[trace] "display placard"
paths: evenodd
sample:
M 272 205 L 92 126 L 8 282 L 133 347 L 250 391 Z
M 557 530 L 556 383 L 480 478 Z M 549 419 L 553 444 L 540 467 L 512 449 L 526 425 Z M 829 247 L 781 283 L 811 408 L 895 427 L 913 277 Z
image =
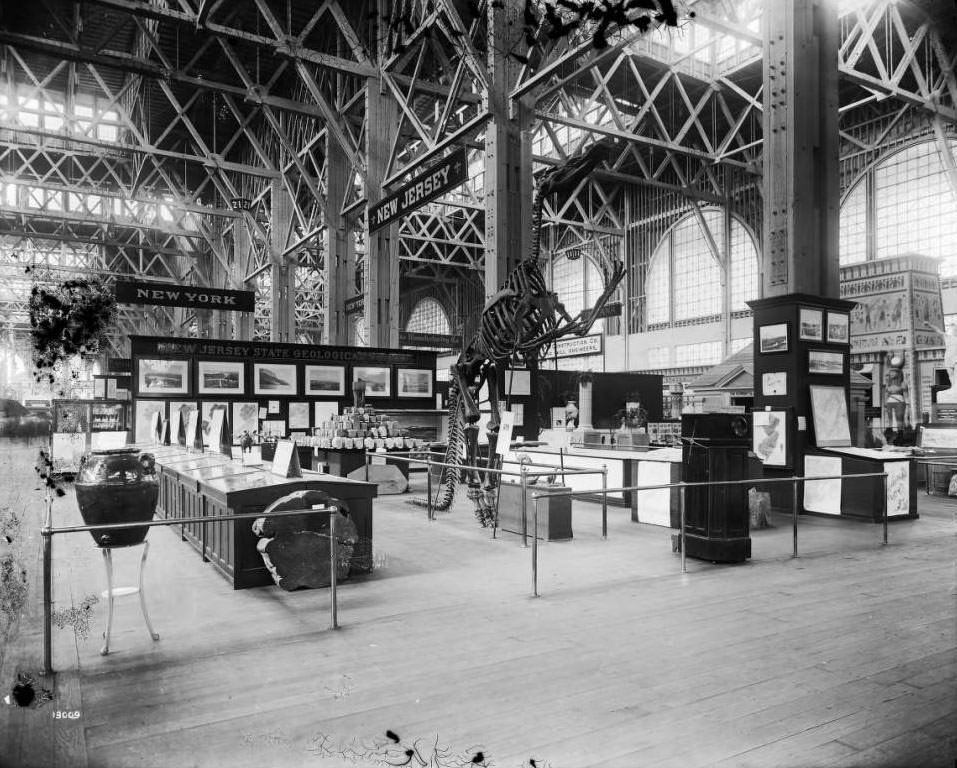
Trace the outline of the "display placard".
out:
M 189 413 L 186 426 L 185 445 L 189 448 L 195 449 L 201 452 L 203 451 L 203 437 L 199 425 L 199 420 L 200 414 L 198 410 L 191 410 Z
M 499 429 L 496 445 L 495 453 L 504 456 L 509 452 L 515 420 L 515 415 L 510 411 L 503 411 L 501 414 Z
M 291 440 L 280 440 L 277 443 L 273 460 L 269 470 L 273 473 L 285 478 L 298 478 L 302 476 L 301 470 L 298 459 L 298 454 L 296 450 L 296 443 Z

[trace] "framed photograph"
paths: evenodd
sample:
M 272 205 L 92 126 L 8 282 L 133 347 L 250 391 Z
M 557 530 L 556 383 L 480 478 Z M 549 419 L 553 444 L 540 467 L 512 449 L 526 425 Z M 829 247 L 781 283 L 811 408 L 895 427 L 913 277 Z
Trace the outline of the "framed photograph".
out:
M 239 362 L 199 361 L 197 365 L 198 371 L 198 394 L 231 395 L 245 395 L 245 363 Z
M 849 343 L 849 315 L 844 313 L 827 312 L 827 341 L 834 343 Z
M 851 446 L 846 392 L 844 388 L 839 386 L 809 385 L 815 441 L 816 447 L 839 446 Z
M 813 374 L 842 375 L 844 370 L 844 353 L 819 350 L 808 350 L 808 373 Z
M 189 394 L 189 359 L 166 359 L 138 358 L 137 363 L 137 382 L 139 394 L 158 395 L 184 395 Z
M 398 368 L 397 373 L 397 397 L 403 398 L 408 397 L 414 398 L 419 397 L 426 397 L 431 398 L 433 393 L 433 371 L 428 369 L 408 369 Z
M 251 401 L 249 402 L 232 402 L 232 424 L 233 440 L 237 444 L 245 432 L 254 437 L 258 431 L 258 402 Z
M 779 323 L 760 327 L 759 332 L 759 349 L 761 353 L 767 353 L 786 352 L 788 349 L 788 323 Z
M 305 395 L 334 396 L 345 396 L 345 367 L 339 366 L 305 365 Z
M 76 433 L 85 434 L 90 428 L 90 404 L 86 403 L 67 401 L 53 401 L 53 433 Z
M 766 466 L 787 467 L 790 463 L 788 456 L 788 410 L 756 410 L 752 412 L 753 422 L 753 442 L 752 449 L 754 453 Z
M 366 384 L 365 397 L 380 398 L 391 397 L 391 367 L 373 367 L 357 366 L 352 369 L 352 383 L 362 380 Z
M 777 372 L 767 372 L 762 374 L 762 394 L 765 396 L 782 396 L 787 395 L 787 375 L 786 371 L 779 371 Z
M 823 341 L 823 311 L 815 309 L 805 308 L 800 308 L 799 331 L 799 338 L 803 340 Z
M 291 364 L 254 363 L 254 394 L 271 396 L 288 395 L 297 395 L 297 365 Z
M 288 406 L 288 424 L 290 430 L 299 429 L 304 429 L 308 430 L 310 427 L 310 402 L 290 402 Z

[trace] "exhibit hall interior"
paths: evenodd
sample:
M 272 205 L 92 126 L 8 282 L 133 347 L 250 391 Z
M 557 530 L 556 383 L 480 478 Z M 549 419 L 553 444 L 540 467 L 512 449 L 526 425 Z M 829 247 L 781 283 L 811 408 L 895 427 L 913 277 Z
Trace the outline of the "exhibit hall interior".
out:
M 332 767 L 675 768 L 952 768 L 957 762 L 957 613 L 954 583 L 957 459 L 957 4 L 945 0 L 0 0 L 0 768 Z

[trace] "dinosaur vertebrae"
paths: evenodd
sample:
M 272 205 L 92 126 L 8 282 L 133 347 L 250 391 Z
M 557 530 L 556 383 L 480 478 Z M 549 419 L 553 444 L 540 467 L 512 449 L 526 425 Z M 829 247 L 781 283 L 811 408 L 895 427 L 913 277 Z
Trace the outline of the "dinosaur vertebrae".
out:
M 433 511 L 447 511 L 454 499 L 455 489 L 459 473 L 458 467 L 461 462 L 461 454 L 464 444 L 464 426 L 459 409 L 459 400 L 457 387 L 454 383 L 450 384 L 448 417 L 449 431 L 447 447 L 444 460 L 445 465 L 453 465 L 457 468 L 443 465 L 439 482 L 439 493 L 432 504 Z M 428 506 L 429 499 L 413 498 L 409 502 L 418 506 Z

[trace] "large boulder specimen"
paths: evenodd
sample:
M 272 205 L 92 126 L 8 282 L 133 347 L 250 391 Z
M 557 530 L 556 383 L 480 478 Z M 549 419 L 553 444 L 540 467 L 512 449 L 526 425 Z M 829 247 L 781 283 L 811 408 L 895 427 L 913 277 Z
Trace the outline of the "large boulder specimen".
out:
M 253 532 L 260 538 L 257 548 L 277 585 L 289 591 L 301 588 L 316 588 L 330 586 L 330 515 L 313 513 L 270 518 L 257 518 L 253 524 Z M 266 509 L 266 513 L 283 510 L 311 509 L 318 505 L 334 511 L 338 546 L 336 566 L 337 581 L 348 578 L 353 552 L 359 537 L 356 526 L 350 516 L 347 504 L 319 490 L 304 490 L 291 493 L 275 501 Z

